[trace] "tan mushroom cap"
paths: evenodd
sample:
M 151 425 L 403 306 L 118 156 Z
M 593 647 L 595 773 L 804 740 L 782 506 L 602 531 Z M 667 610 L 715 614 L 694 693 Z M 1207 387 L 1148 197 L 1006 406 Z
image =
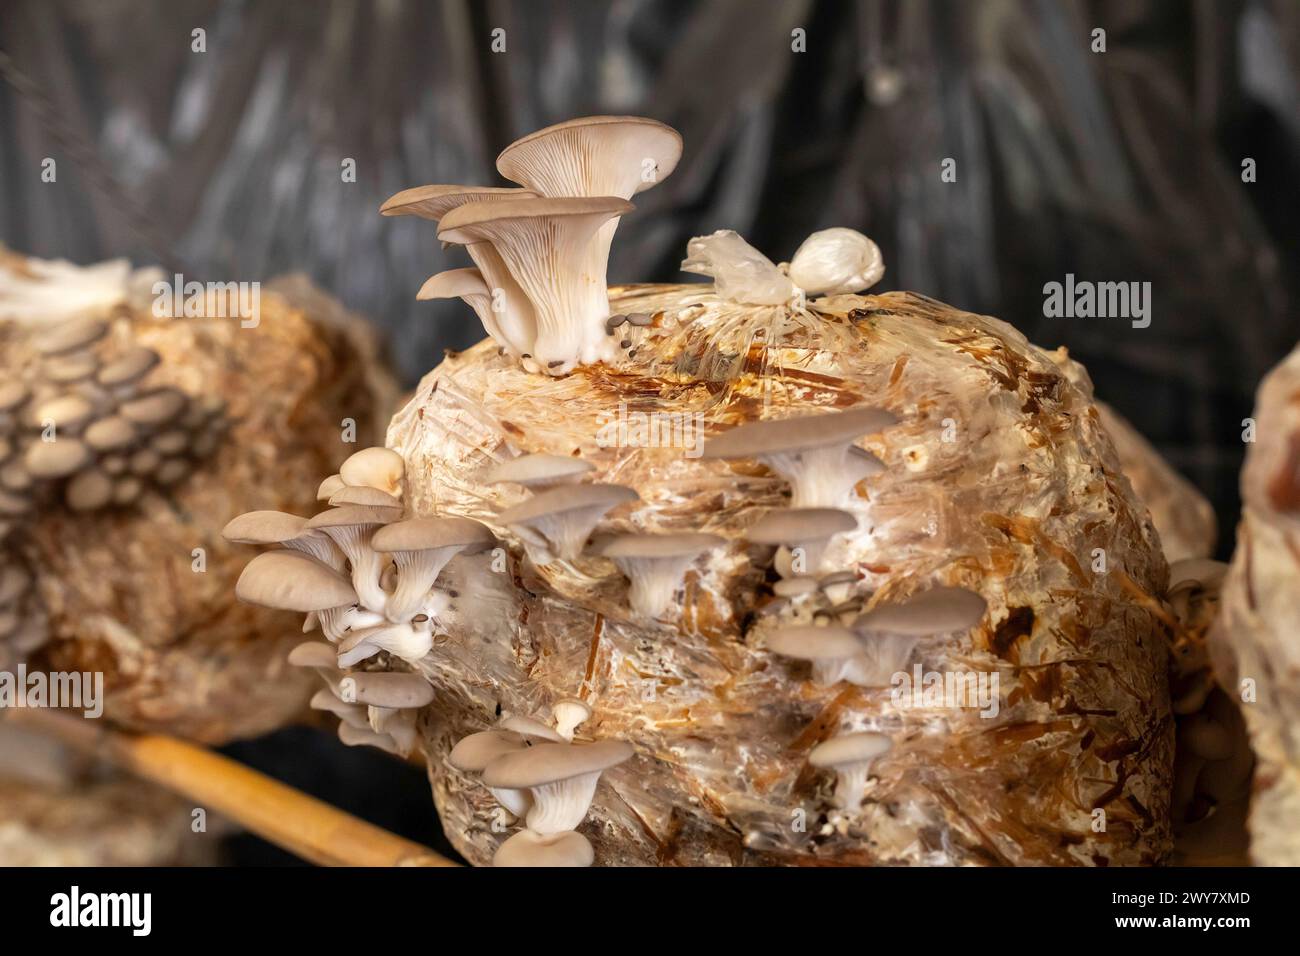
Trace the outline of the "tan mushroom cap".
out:
M 337 669 L 337 653 L 333 645 L 320 641 L 308 641 L 296 645 L 287 656 L 287 660 L 290 666 L 322 669 Z
M 612 536 L 600 547 L 600 554 L 611 559 L 665 559 L 692 556 L 726 544 L 726 538 L 715 534 L 685 532 L 656 534 L 644 533 L 634 533 Z
M 43 355 L 56 355 L 83 349 L 97 342 L 107 334 L 108 328 L 106 323 L 100 320 L 85 318 L 63 322 L 36 337 L 34 343 L 36 350 Z
M 147 394 L 122 403 L 118 412 L 126 419 L 136 424 L 156 427 L 167 423 L 174 419 L 184 411 L 188 403 L 188 397 L 176 388 L 163 387 Z
M 349 457 L 340 468 L 339 474 L 343 482 L 350 486 L 369 486 L 395 496 L 400 495 L 401 484 L 405 469 L 405 463 L 401 455 L 390 449 L 380 446 L 375 446 L 360 450 Z
M 783 656 L 804 660 L 843 660 L 859 656 L 864 652 L 860 637 L 852 630 L 845 627 L 832 625 L 828 626 L 792 626 L 783 628 L 767 637 L 766 642 L 768 649 Z
M 23 404 L 30 396 L 30 391 L 23 382 L 14 380 L 0 382 L 0 413 L 11 412 Z
M 53 357 L 43 363 L 42 370 L 44 378 L 53 383 L 65 385 L 82 381 L 93 376 L 99 367 L 99 362 L 93 353 L 85 352 Z
M 357 594 L 347 579 L 324 563 L 296 550 L 275 550 L 258 555 L 245 567 L 236 584 L 236 597 L 242 602 L 271 608 L 301 612 L 316 611 L 357 603 Z
M 64 477 L 80 469 L 90 460 L 91 455 L 84 443 L 75 438 L 63 437 L 51 442 L 39 441 L 28 446 L 23 459 L 24 465 L 31 476 L 40 479 L 50 479 Z
M 83 437 L 88 446 L 98 452 L 117 450 L 131 444 L 137 437 L 136 428 L 126 419 L 115 414 L 92 423 L 86 430 Z
M 97 374 L 96 381 L 105 388 L 115 388 L 136 382 L 159 364 L 160 358 L 157 352 L 147 347 L 138 346 L 132 348 L 114 360 L 104 365 Z
M 553 728 L 535 719 L 521 715 L 507 715 L 500 720 L 498 724 L 499 729 L 516 733 L 524 737 L 555 742 L 565 742 L 564 738 Z
M 702 458 L 742 458 L 765 454 L 797 452 L 837 444 L 847 445 L 863 435 L 873 434 L 899 422 L 897 416 L 887 410 L 873 407 L 859 407 L 837 412 L 751 422 L 731 429 L 716 437 L 705 440 Z
M 609 740 L 590 744 L 539 743 L 523 751 L 501 757 L 486 768 L 483 774 L 484 783 L 491 787 L 515 789 L 535 787 L 586 774 L 602 771 L 628 760 L 635 752 L 628 742 Z
M 684 149 L 681 135 L 673 128 L 650 118 L 631 116 L 589 116 L 555 124 L 518 139 L 500 152 L 495 163 L 502 176 L 549 197 L 570 196 L 613 195 L 626 199 L 659 183 L 674 171 Z M 654 176 L 646 178 L 647 162 L 654 170 Z
M 111 478 L 98 469 L 89 469 L 81 472 L 72 478 L 64 492 L 65 503 L 74 511 L 87 511 L 99 509 L 109 504 L 113 498 L 113 483 Z
M 773 591 L 778 597 L 791 598 L 803 596 L 819 590 L 819 583 L 817 578 L 807 575 L 782 579 L 773 584 Z
M 458 742 L 448 755 L 447 760 L 452 767 L 465 772 L 479 773 L 490 763 L 497 758 L 522 749 L 528 746 L 523 736 L 514 732 L 499 730 L 490 730 L 470 735 Z
M 95 415 L 95 407 L 85 398 L 78 395 L 64 395 L 41 402 L 33 408 L 31 416 L 32 424 L 36 427 L 43 427 L 52 422 L 57 429 L 77 430 Z
M 316 496 L 316 500 L 327 500 L 339 491 L 347 486 L 340 475 L 336 474 L 327 477 L 319 484 Z
M 393 517 L 392 509 L 378 508 L 356 505 L 346 505 L 321 512 L 307 520 L 306 527 L 313 530 L 338 527 L 354 527 L 368 525 L 383 525 L 391 521 Z
M 595 466 L 580 458 L 542 453 L 534 453 L 520 456 L 493 466 L 486 475 L 487 484 L 497 484 L 509 482 L 529 487 L 542 486 L 574 480 L 594 470 Z
M 441 220 L 451 210 L 467 203 L 505 200 L 536 197 L 532 191 L 516 187 L 490 187 L 455 185 L 426 185 L 406 189 L 394 194 L 380 206 L 380 215 L 391 216 L 412 215 L 435 221 Z
M 577 831 L 566 831 L 555 834 L 538 834 L 528 829 L 522 829 L 504 841 L 494 854 L 492 865 L 497 868 L 568 867 L 589 867 L 594 861 L 594 850 L 585 836 Z
M 837 509 L 823 508 L 785 508 L 770 510 L 757 520 L 745 533 L 746 539 L 758 544 L 779 545 L 797 542 L 827 539 L 837 534 L 851 532 L 857 528 L 857 518 L 851 513 Z
M 264 545 L 279 544 L 295 539 L 304 533 L 307 519 L 292 514 L 271 510 L 258 510 L 239 515 L 227 523 L 221 533 L 226 540 L 238 544 Z
M 432 685 L 417 673 L 381 672 L 362 672 L 348 675 L 353 682 L 356 703 L 399 709 L 424 707 L 433 701 L 435 694 Z
M 372 539 L 372 547 L 383 552 L 396 553 L 455 547 L 461 547 L 470 552 L 481 550 L 494 544 L 496 540 L 490 529 L 475 520 L 457 516 L 406 519 L 389 524 L 377 531 Z
M 885 735 L 873 732 L 855 732 L 834 737 L 816 746 L 809 754 L 809 762 L 812 766 L 820 768 L 833 768 L 871 761 L 892 749 L 892 739 Z
M 547 516 L 577 510 L 603 506 L 610 509 L 622 503 L 640 498 L 636 491 L 622 485 L 594 483 L 590 484 L 562 485 L 542 492 L 502 512 L 498 517 L 501 522 L 508 525 L 525 524 Z
M 479 269 L 475 268 L 461 268 L 438 273 L 426 280 L 415 297 L 420 301 L 477 296 L 489 297 L 491 293 L 485 282 Z
M 390 509 L 395 510 L 399 515 L 403 508 L 401 500 L 381 490 L 364 485 L 352 486 L 345 485 L 328 498 L 328 504 L 333 507 L 338 507 L 346 505 L 358 505 L 368 507 Z
M 503 224 L 527 220 L 575 217 L 597 217 L 610 218 L 627 214 L 635 208 L 629 201 L 610 196 L 521 199 L 508 202 L 481 202 L 467 204 L 451 211 L 442 220 L 438 233 L 440 239 L 467 245 L 483 241 L 492 241 L 495 233 Z
M 1229 566 L 1225 563 L 1205 558 L 1188 558 L 1171 563 L 1169 569 L 1169 583 L 1167 594 L 1184 588 L 1199 587 L 1214 588 L 1219 586 L 1226 576 Z
M 962 587 L 934 587 L 916 594 L 901 602 L 881 604 L 859 617 L 854 623 L 855 630 L 869 632 L 886 632 L 922 636 L 969 629 L 981 621 L 987 610 L 987 602 L 978 594 Z

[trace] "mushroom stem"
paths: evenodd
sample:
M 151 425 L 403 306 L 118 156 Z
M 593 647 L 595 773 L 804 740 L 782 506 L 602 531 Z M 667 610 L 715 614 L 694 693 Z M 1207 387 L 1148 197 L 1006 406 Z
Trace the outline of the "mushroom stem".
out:
M 574 830 L 582 822 L 593 799 L 601 773 L 596 771 L 533 787 L 533 806 L 526 813 L 526 824 L 530 830 L 545 835 Z

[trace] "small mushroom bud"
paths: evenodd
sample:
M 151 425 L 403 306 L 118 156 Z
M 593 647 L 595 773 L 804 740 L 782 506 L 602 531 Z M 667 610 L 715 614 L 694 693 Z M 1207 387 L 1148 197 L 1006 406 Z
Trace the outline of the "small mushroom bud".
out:
M 790 264 L 788 273 L 791 280 L 805 292 L 829 295 L 860 292 L 879 281 L 885 270 L 882 256 L 876 244 L 866 236 L 852 229 L 837 227 L 816 232 L 808 237 L 796 252 Z

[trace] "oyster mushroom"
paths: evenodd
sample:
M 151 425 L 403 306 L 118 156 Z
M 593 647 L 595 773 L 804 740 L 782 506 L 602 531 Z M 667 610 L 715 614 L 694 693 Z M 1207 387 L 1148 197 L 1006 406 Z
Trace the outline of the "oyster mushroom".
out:
M 834 536 L 856 530 L 857 520 L 852 513 L 830 508 L 790 508 L 769 510 L 745 532 L 746 539 L 758 544 L 780 546 L 783 550 L 777 554 L 776 568 L 783 578 L 815 576 L 820 569 L 826 549 Z M 798 567 L 799 561 L 795 551 L 801 552 L 803 567 Z
M 882 632 L 922 636 L 966 630 L 978 624 L 987 611 L 987 603 L 980 595 L 964 587 L 931 587 L 899 602 L 881 603 L 858 618 L 853 626 L 863 633 Z
M 521 342 L 518 337 L 512 339 L 502 332 L 493 310 L 493 295 L 478 268 L 463 268 L 438 273 L 426 281 L 417 293 L 417 301 L 440 299 L 459 298 L 473 309 L 484 329 L 495 342 L 516 358 L 520 357 L 523 351 L 531 347 L 531 342 Z
M 321 501 L 326 501 L 347 486 L 340 475 L 334 474 L 324 479 L 318 487 L 316 495 L 316 500 Z
M 536 453 L 521 456 L 495 465 L 488 472 L 485 479 L 488 484 L 516 483 L 532 490 L 544 489 L 577 481 L 595 469 L 591 463 L 575 457 Z
M 521 715 L 507 714 L 501 718 L 497 725 L 499 729 L 517 733 L 531 742 L 536 741 L 565 742 L 565 738 L 555 729 L 535 719 Z
M 107 334 L 108 325 L 100 319 L 76 318 L 58 324 L 34 338 L 35 349 L 43 356 L 59 355 L 87 348 L 100 340 Z
M 789 278 L 806 293 L 829 295 L 859 292 L 877 283 L 885 272 L 883 258 L 877 245 L 862 233 L 844 227 L 836 227 L 812 233 L 800 246 L 791 260 L 788 271 Z
M 51 442 L 39 441 L 28 446 L 23 459 L 24 467 L 29 475 L 37 479 L 53 479 L 65 477 L 79 470 L 89 462 L 91 455 L 85 444 L 76 438 L 64 437 Z
M 841 735 L 821 743 L 809 753 L 809 764 L 820 769 L 832 769 L 836 774 L 834 805 L 843 810 L 854 810 L 861 804 L 872 765 L 882 755 L 891 749 L 892 741 L 887 735 L 871 732 L 859 732 Z
M 577 728 L 589 719 L 593 712 L 591 707 L 585 701 L 575 697 L 567 697 L 557 700 L 552 707 L 552 711 L 556 732 L 566 741 L 572 741 Z
M 393 623 L 405 623 L 419 612 L 443 568 L 456 554 L 478 552 L 492 546 L 496 540 L 491 531 L 479 522 L 464 517 L 431 517 L 407 519 L 387 525 L 373 534 L 372 547 L 392 555 L 398 574 L 396 589 L 388 597 L 385 614 Z
M 525 816 L 526 826 L 534 832 L 546 835 L 573 830 L 582 822 L 593 798 L 602 771 L 628 760 L 634 753 L 629 743 L 610 740 L 591 744 L 541 743 L 522 751 L 500 757 L 487 766 L 483 774 L 484 783 L 490 787 L 529 790 L 533 804 Z
M 345 577 L 327 565 L 304 553 L 287 550 L 277 550 L 259 554 L 244 568 L 236 584 L 236 597 L 243 602 L 276 609 L 304 612 L 319 611 L 356 602 L 356 593 Z
M 364 485 L 357 486 L 343 486 L 328 498 L 328 504 L 332 507 L 347 505 L 359 505 L 368 507 L 388 509 L 394 511 L 394 517 L 399 517 L 403 509 L 402 502 L 397 498 L 381 490 Z
M 594 850 L 586 837 L 575 831 L 544 835 L 524 828 L 500 844 L 491 862 L 494 867 L 587 867 L 594 862 Z
M 863 646 L 856 633 L 847 627 L 832 625 L 824 626 L 803 625 L 784 628 L 768 636 L 765 641 L 768 649 L 779 655 L 812 662 L 812 680 L 820 686 L 829 687 L 842 680 L 861 686 L 874 686 L 862 664 Z
M 504 511 L 499 516 L 499 520 L 520 534 L 536 564 L 546 564 L 558 557 L 571 561 L 579 555 L 592 531 L 610 510 L 622 503 L 640 498 L 632 488 L 610 484 L 582 484 L 561 486 L 550 489 Z
M 449 213 L 440 223 L 439 238 L 461 243 L 490 242 L 533 305 L 536 321 L 536 340 L 531 354 L 542 369 L 553 376 L 567 374 L 576 364 L 596 362 L 614 356 L 603 325 L 609 313 L 604 258 L 597 262 L 587 255 L 588 246 L 601 224 L 632 209 L 631 203 L 612 197 L 587 198 L 529 199 L 463 205 Z
M 754 422 L 738 426 L 705 442 L 702 457 L 706 459 L 756 458 L 792 484 L 792 507 L 840 507 L 858 481 L 884 467 L 874 456 L 862 451 L 850 451 L 856 438 L 878 432 L 898 422 L 898 417 L 886 410 L 868 406 L 824 414 Z
M 717 535 L 701 533 L 676 533 L 672 534 L 626 534 L 613 537 L 601 547 L 600 553 L 613 561 L 631 582 L 629 597 L 632 610 L 641 617 L 654 618 L 660 615 L 671 601 L 687 570 L 701 554 L 725 544 L 727 540 Z
M 384 610 L 388 596 L 380 584 L 384 563 L 382 555 L 372 547 L 371 541 L 375 532 L 393 517 L 391 510 L 348 505 L 322 512 L 308 520 L 305 528 L 322 531 L 330 537 L 350 562 L 352 582 L 361 603 L 370 610 L 380 612 Z
M 112 391 L 117 392 L 131 388 L 159 363 L 160 357 L 154 350 L 144 347 L 134 347 L 117 358 L 101 367 L 96 376 L 96 381 L 99 385 Z
M 505 730 L 497 729 L 473 734 L 460 740 L 448 755 L 447 760 L 452 767 L 467 773 L 481 773 L 488 765 L 499 757 L 525 749 L 530 745 L 522 734 Z M 500 805 L 516 818 L 524 818 L 533 803 L 527 789 L 489 788 L 489 790 Z
M 310 709 L 330 713 L 357 729 L 370 729 L 369 720 L 366 707 L 342 701 L 327 688 L 323 688 L 314 694 L 309 703 Z
M 366 486 L 375 488 L 397 498 L 401 497 L 401 485 L 405 470 L 405 462 L 399 454 L 387 448 L 377 446 L 363 449 L 350 456 L 340 468 L 339 475 L 344 484 L 351 486 Z

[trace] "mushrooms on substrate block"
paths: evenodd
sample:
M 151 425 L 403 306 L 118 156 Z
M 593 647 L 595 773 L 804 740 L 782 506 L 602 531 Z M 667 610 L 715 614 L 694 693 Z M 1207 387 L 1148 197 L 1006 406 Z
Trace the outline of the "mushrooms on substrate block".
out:
M 497 519 L 518 534 L 534 562 L 542 566 L 558 558 L 573 560 L 580 555 L 588 538 L 599 523 L 609 512 L 622 503 L 640 499 L 633 489 L 617 485 L 592 483 L 554 487 L 503 511 Z
M 798 508 L 836 508 L 845 504 L 855 485 L 864 478 L 880 473 L 884 466 L 876 456 L 854 446 L 854 441 L 863 436 L 879 432 L 900 421 L 893 413 L 880 408 L 860 407 L 824 414 L 757 421 L 737 426 L 705 442 L 702 457 L 706 459 L 756 458 L 792 485 L 792 506 Z
M 871 732 L 856 732 L 835 737 L 818 745 L 809 753 L 809 762 L 814 768 L 834 770 L 836 778 L 833 802 L 840 810 L 854 811 L 861 805 L 872 766 L 877 759 L 891 749 L 892 741 L 887 735 Z

